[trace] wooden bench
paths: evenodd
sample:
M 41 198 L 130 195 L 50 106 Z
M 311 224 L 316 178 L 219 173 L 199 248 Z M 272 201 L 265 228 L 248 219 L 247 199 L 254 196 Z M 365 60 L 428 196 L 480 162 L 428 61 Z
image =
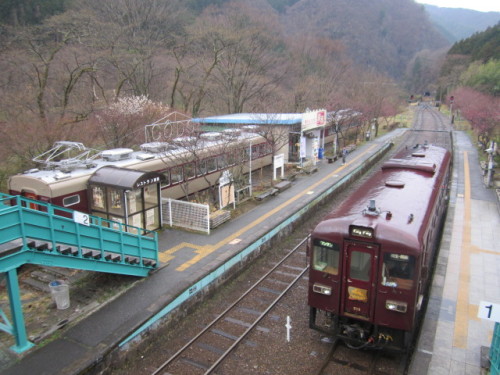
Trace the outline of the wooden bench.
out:
M 331 164 L 337 160 L 338 159 L 338 155 L 333 155 L 335 156 L 329 156 L 325 158 L 327 159 L 329 164 Z
M 307 174 L 311 174 L 314 173 L 318 171 L 318 167 L 316 166 L 309 166 L 311 167 L 304 168 L 304 172 Z
M 283 180 L 275 185 L 275 188 L 279 190 L 279 192 L 283 192 L 281 191 L 288 189 L 291 185 L 291 181 L 285 180 Z
M 210 228 L 215 228 L 221 225 L 225 222 L 230 220 L 231 219 L 231 215 L 230 211 L 222 210 L 218 210 L 218 211 L 211 213 L 210 214 L 209 220 L 210 224 Z
M 298 174 L 299 173 L 292 173 L 290 175 L 286 176 L 285 176 L 283 180 L 290 181 L 290 182 L 295 180 Z
M 356 145 L 355 144 L 351 144 L 345 147 L 348 153 L 350 153 L 356 149 Z
M 279 191 L 278 189 L 274 188 L 272 188 L 260 194 L 255 197 L 256 200 L 261 201 L 269 197 L 270 196 L 275 196 Z

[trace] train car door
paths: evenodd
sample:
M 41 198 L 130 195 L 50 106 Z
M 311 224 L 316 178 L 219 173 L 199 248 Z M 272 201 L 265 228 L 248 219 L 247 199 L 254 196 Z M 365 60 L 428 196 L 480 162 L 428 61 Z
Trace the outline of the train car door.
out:
M 344 245 L 343 278 L 342 304 L 341 308 L 344 314 L 367 320 L 371 320 L 373 316 L 373 299 L 375 295 L 374 289 L 376 284 L 377 274 L 378 245 L 346 241 Z

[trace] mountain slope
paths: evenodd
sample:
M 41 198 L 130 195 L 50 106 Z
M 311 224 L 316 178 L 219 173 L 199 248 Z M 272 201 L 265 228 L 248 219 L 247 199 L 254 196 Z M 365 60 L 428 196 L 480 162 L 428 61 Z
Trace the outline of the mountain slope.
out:
M 436 26 L 451 43 L 467 38 L 473 34 L 484 30 L 496 24 L 500 21 L 500 12 L 481 12 L 467 9 L 451 8 L 443 8 L 425 4 L 424 7 L 429 14 L 431 20 Z
M 446 39 L 435 29 L 423 7 L 410 0 L 358 0 L 354 2 L 350 0 L 300 0 L 287 8 L 283 14 L 282 19 L 286 33 L 291 36 L 310 35 L 329 38 L 342 41 L 347 48 L 351 57 L 360 65 L 368 66 L 387 73 L 397 79 L 403 76 L 407 65 L 417 52 L 426 49 L 434 50 L 449 45 Z

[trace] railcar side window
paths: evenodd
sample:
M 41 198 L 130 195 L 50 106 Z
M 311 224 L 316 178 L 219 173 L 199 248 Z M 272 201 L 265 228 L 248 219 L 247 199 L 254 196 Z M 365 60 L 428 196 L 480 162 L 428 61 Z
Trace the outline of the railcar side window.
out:
M 313 269 L 324 272 L 334 275 L 338 275 L 339 255 L 339 248 L 338 244 L 320 240 L 315 240 L 313 246 Z
M 65 197 L 63 200 L 63 206 L 66 207 L 74 205 L 80 203 L 80 196 L 78 195 L 73 195 L 71 196 Z
M 385 253 L 382 271 L 382 285 L 404 289 L 411 289 L 414 283 L 413 279 L 415 270 L 415 258 L 409 255 L 393 253 Z
M 227 155 L 219 155 L 217 158 L 217 165 L 218 169 L 224 169 L 228 166 L 227 159 Z
M 194 162 L 183 165 L 185 166 L 184 167 L 184 174 L 186 179 L 192 179 L 196 177 L 196 166 Z
M 208 173 L 213 172 L 217 170 L 217 161 L 216 157 L 212 157 L 205 160 L 207 160 L 207 171 Z
M 350 269 L 349 273 L 350 277 L 358 280 L 365 281 L 369 281 L 370 279 L 371 258 L 371 254 L 364 252 L 356 251 L 352 251 L 350 261 Z
M 165 176 L 165 181 L 161 183 L 161 188 L 162 188 L 166 187 L 170 185 L 170 170 L 166 170 L 168 171 L 163 172 L 164 178 Z
M 207 160 L 205 159 L 203 160 L 202 160 L 197 164 L 198 166 L 198 170 L 197 174 L 198 176 L 202 176 L 206 174 L 207 172 Z
M 181 166 L 179 166 L 171 168 L 171 180 L 172 184 L 179 183 L 183 182 L 184 180 L 183 170 Z

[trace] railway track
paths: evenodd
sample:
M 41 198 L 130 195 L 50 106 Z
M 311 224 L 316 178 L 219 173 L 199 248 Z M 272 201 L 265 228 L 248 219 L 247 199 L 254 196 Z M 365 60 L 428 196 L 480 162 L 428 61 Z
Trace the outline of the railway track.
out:
M 295 284 L 300 280 L 308 269 L 305 259 L 305 248 L 308 235 L 274 266 L 210 323 L 173 355 L 158 367 L 152 374 L 212 374 L 254 329 L 258 329 L 258 325 Z
M 416 110 L 412 130 L 405 143 L 403 142 L 402 146 L 412 146 L 419 144 L 429 143 L 435 145 L 451 149 L 451 127 L 446 116 L 427 105 L 424 105 Z

